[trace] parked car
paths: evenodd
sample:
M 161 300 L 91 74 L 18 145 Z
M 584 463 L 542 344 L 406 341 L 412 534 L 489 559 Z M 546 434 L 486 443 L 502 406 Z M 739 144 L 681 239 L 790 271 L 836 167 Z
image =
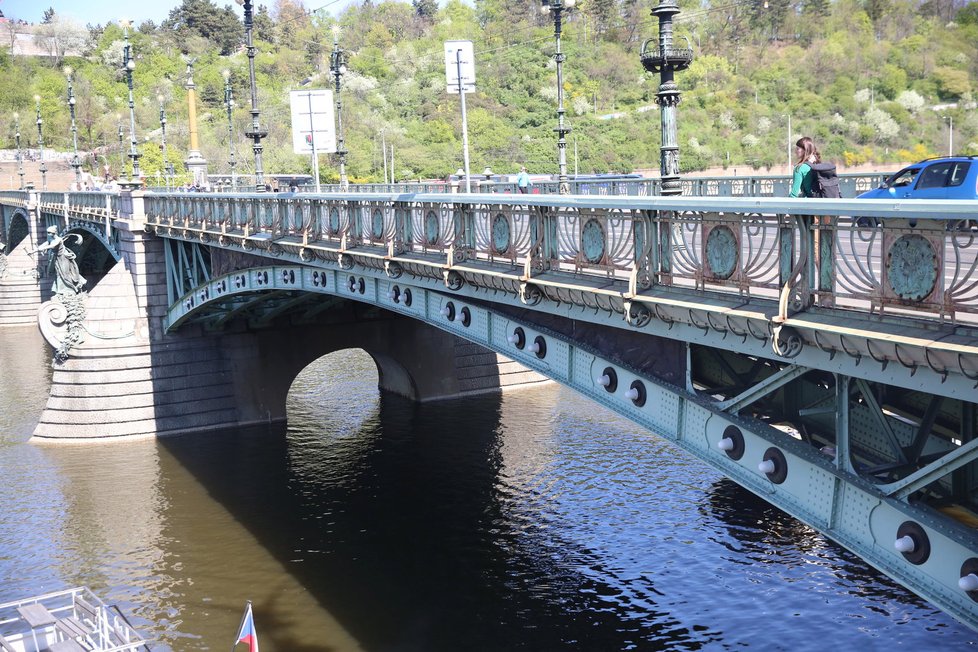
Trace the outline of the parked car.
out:
M 978 200 L 978 156 L 954 156 L 927 159 L 906 167 L 887 178 L 880 187 L 860 194 L 856 198 L 865 199 L 933 199 Z M 873 226 L 879 222 L 872 218 L 859 218 L 855 221 L 859 227 Z

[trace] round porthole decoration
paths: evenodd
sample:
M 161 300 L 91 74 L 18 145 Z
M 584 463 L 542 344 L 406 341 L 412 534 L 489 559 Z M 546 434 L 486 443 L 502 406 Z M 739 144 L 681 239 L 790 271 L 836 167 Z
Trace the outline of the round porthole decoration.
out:
M 403 304 L 409 308 L 412 304 L 412 293 L 409 287 L 403 290 L 402 296 Z
M 920 525 L 912 521 L 905 521 L 899 526 L 894 546 L 903 556 L 907 561 L 915 565 L 921 565 L 927 561 L 931 551 L 931 547 L 927 533 Z
M 508 336 L 507 341 L 518 349 L 520 350 L 524 349 L 526 342 L 526 337 L 524 329 L 521 327 L 516 327 L 513 332 Z
M 758 465 L 758 469 L 765 474 L 770 481 L 775 484 L 781 484 L 787 479 L 788 469 L 787 461 L 782 451 L 775 447 L 770 447 L 765 452 L 761 463 Z
M 716 446 L 724 452 L 731 459 L 736 461 L 741 459 L 745 452 L 745 441 L 741 430 L 735 426 L 730 425 L 725 428 L 722 437 Z
M 460 312 L 460 321 L 464 327 L 469 327 L 471 323 L 471 310 L 467 307 L 463 307 Z

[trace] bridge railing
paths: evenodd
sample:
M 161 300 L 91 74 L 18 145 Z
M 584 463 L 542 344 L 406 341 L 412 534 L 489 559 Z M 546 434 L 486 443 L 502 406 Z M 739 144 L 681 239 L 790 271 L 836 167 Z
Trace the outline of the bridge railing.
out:
M 618 282 L 613 291 L 640 292 L 658 286 L 682 287 L 697 292 L 732 293 L 746 300 L 758 297 L 778 301 L 782 312 L 812 305 L 915 314 L 951 321 L 978 314 L 978 207 L 973 202 L 935 201 L 662 198 L 522 195 L 369 195 L 357 193 L 344 195 L 267 195 L 147 194 L 144 205 L 148 223 L 217 237 L 230 236 L 301 249 L 304 260 L 316 252 L 362 252 L 371 256 L 442 269 L 447 265 L 483 265 L 525 280 L 544 272 L 570 275 L 584 282 Z
M 681 181 L 682 196 L 715 197 L 787 197 L 791 186 L 791 177 L 782 175 L 752 175 L 748 176 L 704 177 L 684 177 Z M 639 179 L 607 179 L 571 180 L 570 185 L 572 194 L 611 196 L 631 196 L 648 197 L 660 195 L 662 182 L 656 178 Z M 367 193 L 453 193 L 464 192 L 464 185 L 456 182 L 441 183 L 358 184 L 351 184 L 346 192 Z M 849 173 L 839 175 L 842 197 L 853 198 L 863 192 L 879 187 L 887 177 L 889 173 Z M 487 181 L 472 182 L 473 193 L 518 193 L 515 182 Z M 558 184 L 556 180 L 534 182 L 531 188 L 532 194 L 558 194 Z M 323 192 L 336 193 L 344 192 L 338 184 L 320 186 Z

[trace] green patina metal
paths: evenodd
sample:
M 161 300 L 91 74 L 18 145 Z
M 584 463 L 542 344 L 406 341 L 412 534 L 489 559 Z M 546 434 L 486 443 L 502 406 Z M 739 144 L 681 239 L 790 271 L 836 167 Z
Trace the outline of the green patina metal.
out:
M 605 234 L 601 224 L 597 219 L 592 218 L 586 221 L 581 230 L 581 247 L 584 257 L 589 263 L 596 264 L 601 262 L 605 255 Z
M 714 226 L 710 231 L 706 241 L 706 257 L 709 268 L 715 277 L 721 279 L 729 279 L 737 269 L 739 257 L 739 243 L 733 231 L 725 225 Z
M 503 254 L 509 249 L 511 240 L 511 230 L 508 218 L 504 214 L 500 213 L 493 218 L 491 230 L 492 230 L 492 242 L 494 251 L 498 254 Z
M 372 213 L 372 218 L 371 231 L 373 238 L 379 240 L 384 237 L 384 219 L 381 210 L 375 208 Z
M 928 239 L 918 234 L 908 234 L 899 237 L 889 250 L 887 256 L 887 279 L 894 293 L 902 299 L 909 301 L 918 301 L 928 296 L 933 292 L 938 276 L 938 257 L 933 247 Z
M 425 242 L 430 245 L 434 245 L 439 242 L 440 234 L 440 224 L 437 214 L 433 211 L 429 211 L 425 214 L 424 223 Z

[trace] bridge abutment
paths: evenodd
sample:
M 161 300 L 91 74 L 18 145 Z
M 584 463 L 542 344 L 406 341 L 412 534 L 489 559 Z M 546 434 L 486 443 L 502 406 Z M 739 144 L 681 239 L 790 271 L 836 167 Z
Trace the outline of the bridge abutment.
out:
M 33 199 L 25 203 L 23 207 L 1 206 L 3 230 L 0 234 L 0 241 L 3 245 L 0 249 L 0 327 L 32 326 L 36 323 L 38 307 L 50 296 L 51 279 L 42 277 L 34 254 L 44 231 L 37 205 L 36 195 L 32 195 Z
M 286 396 L 297 374 L 319 357 L 347 348 L 363 348 L 377 364 L 380 389 L 418 401 L 446 399 L 548 381 L 543 376 L 487 349 L 413 319 L 352 301 L 318 296 L 314 299 L 331 304 L 309 323 L 293 323 L 287 316 L 272 324 L 254 324 L 245 316 L 224 325 L 219 331 L 197 326 L 167 334 L 162 325 L 168 305 L 163 241 L 145 233 L 137 219 L 115 223 L 121 259 L 84 298 L 84 314 L 79 322 L 59 300 L 44 303 L 38 316 L 42 332 L 56 350 L 50 398 L 33 435 L 38 440 L 82 440 L 172 435 L 286 420 Z

